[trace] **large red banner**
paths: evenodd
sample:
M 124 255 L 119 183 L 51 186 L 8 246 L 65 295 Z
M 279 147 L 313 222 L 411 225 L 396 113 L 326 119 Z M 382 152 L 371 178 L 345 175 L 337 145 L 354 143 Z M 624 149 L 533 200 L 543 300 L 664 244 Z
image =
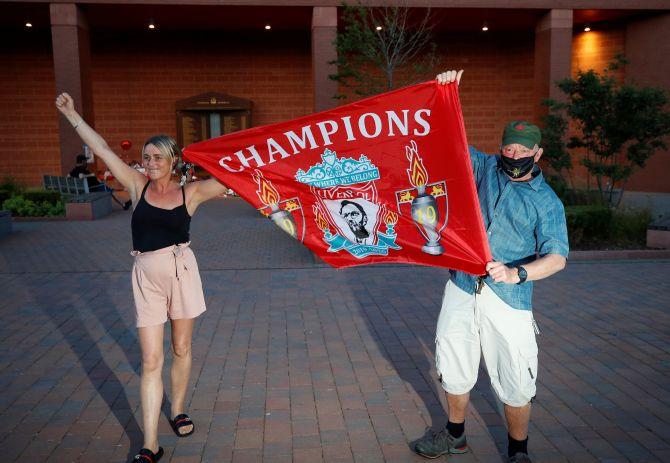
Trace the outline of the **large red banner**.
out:
M 186 160 L 200 165 L 332 266 L 343 267 L 376 263 L 409 263 L 458 269 L 473 274 L 484 274 L 486 262 L 492 260 L 483 226 L 468 150 L 456 84 L 440 85 L 433 81 L 398 90 L 287 122 L 249 129 L 191 145 L 183 151 Z

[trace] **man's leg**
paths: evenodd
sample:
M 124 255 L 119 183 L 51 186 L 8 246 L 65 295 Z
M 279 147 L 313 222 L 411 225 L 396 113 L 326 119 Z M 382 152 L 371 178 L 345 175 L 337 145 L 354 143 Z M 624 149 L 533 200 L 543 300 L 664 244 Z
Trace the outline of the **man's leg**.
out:
M 531 405 L 530 403 L 522 407 L 513 407 L 508 405 L 504 405 L 505 413 L 507 421 L 509 435 L 516 440 L 522 441 L 527 439 L 529 422 L 531 414 Z
M 528 452 L 527 448 L 528 442 L 528 428 L 531 412 L 531 404 L 520 407 L 515 407 L 507 405 L 504 406 L 508 429 L 508 456 L 510 459 L 514 458 L 514 462 L 523 462 L 523 456 L 527 456 Z
M 449 420 L 454 423 L 462 423 L 465 421 L 465 417 L 467 406 L 469 402 L 469 392 L 463 394 L 453 394 L 447 393 L 448 410 Z
M 449 282 L 445 289 L 445 293 L 437 326 L 436 341 L 436 369 L 442 380 L 442 385 L 447 393 L 449 420 L 447 427 L 436 434 L 427 435 L 415 442 L 414 449 L 417 453 L 428 458 L 435 458 L 448 453 L 464 453 L 468 450 L 464 432 L 464 421 L 469 398 L 469 392 L 476 382 L 481 352 L 479 342 L 478 329 L 475 322 L 474 307 L 474 296 L 468 294 Z
M 451 394 L 447 392 L 448 412 L 448 421 L 446 428 L 449 435 L 456 441 L 458 441 L 457 447 L 463 452 L 467 451 L 467 445 L 464 435 L 465 427 L 465 417 L 467 406 L 469 402 L 469 392 L 462 394 Z M 462 435 L 464 439 L 460 439 Z M 454 444 L 456 447 L 456 442 Z
M 477 302 L 480 315 L 481 340 L 483 356 L 493 389 L 499 399 L 504 405 L 506 419 L 508 427 L 508 455 L 511 462 L 527 462 L 527 450 L 528 428 L 531 410 L 530 401 L 535 396 L 537 371 L 537 347 L 531 312 L 512 308 L 506 304 L 486 286 Z

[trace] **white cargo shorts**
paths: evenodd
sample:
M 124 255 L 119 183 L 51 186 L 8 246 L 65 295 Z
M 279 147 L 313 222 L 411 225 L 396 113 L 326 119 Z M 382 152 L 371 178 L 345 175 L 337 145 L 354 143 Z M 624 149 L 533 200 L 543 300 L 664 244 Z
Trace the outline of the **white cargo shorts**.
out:
M 526 406 L 536 394 L 537 360 L 538 351 L 535 335 L 535 325 L 531 311 L 514 309 L 501 300 L 485 283 L 480 294 L 468 294 L 449 281 L 446 286 L 436 332 L 436 368 L 441 377 L 443 387 L 448 393 L 457 395 L 469 392 L 476 383 L 480 359 L 482 355 L 494 391 L 503 403 L 515 407 Z

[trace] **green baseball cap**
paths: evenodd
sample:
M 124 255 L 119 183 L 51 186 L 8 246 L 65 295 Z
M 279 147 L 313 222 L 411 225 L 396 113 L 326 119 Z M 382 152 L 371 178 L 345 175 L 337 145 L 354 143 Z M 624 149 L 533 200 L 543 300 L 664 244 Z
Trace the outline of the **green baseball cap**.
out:
M 541 139 L 541 131 L 537 126 L 524 121 L 513 121 L 505 126 L 502 138 L 502 146 L 518 143 L 532 150 L 536 144 L 539 146 Z

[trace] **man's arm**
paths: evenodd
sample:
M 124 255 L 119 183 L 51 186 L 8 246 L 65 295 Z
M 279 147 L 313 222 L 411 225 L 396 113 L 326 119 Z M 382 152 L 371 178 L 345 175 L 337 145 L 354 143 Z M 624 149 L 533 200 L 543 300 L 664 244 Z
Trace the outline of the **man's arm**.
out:
M 566 221 L 563 205 L 553 193 L 550 199 L 554 204 L 546 205 L 539 217 L 535 229 L 535 235 L 537 242 L 537 251 L 540 257 L 533 261 L 522 265 L 527 273 L 527 281 L 539 280 L 550 276 L 562 270 L 566 265 L 569 248 Z M 496 282 L 502 282 L 510 284 L 515 284 L 519 282 L 518 271 L 517 267 L 509 267 L 500 262 L 489 262 L 486 267 L 487 271 Z
M 522 265 L 528 275 L 526 281 L 532 281 L 546 278 L 564 269 L 567 261 L 566 257 L 559 254 L 548 254 L 532 262 Z M 501 282 L 509 284 L 515 284 L 519 283 L 518 269 L 514 267 L 509 267 L 500 262 L 493 261 L 486 264 L 486 268 L 489 275 L 493 278 L 495 282 Z

